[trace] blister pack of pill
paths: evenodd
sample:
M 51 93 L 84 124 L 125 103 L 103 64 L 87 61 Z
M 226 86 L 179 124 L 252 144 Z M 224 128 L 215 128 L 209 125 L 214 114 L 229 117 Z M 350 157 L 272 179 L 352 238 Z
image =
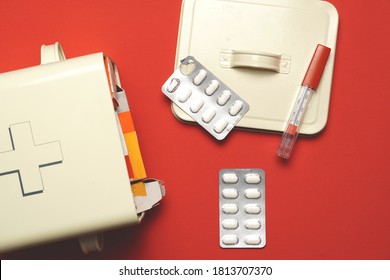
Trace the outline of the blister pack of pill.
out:
M 220 140 L 224 139 L 249 109 L 249 104 L 207 69 L 193 57 L 189 56 L 182 60 L 180 65 L 162 87 L 163 93 L 175 104 L 217 139 Z
M 223 248 L 263 248 L 266 244 L 266 232 L 265 223 L 266 219 L 265 212 L 265 172 L 261 169 L 222 169 L 219 174 L 219 198 L 220 238 L 220 246 Z

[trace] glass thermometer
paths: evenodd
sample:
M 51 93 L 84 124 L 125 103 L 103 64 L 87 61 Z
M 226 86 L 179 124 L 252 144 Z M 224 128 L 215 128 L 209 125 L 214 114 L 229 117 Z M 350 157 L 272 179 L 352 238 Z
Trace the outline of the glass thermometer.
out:
M 278 156 L 288 159 L 298 136 L 300 128 L 303 122 L 304 117 L 313 94 L 316 90 L 320 81 L 323 72 L 331 49 L 325 46 L 318 44 L 307 71 L 302 83 L 299 93 L 290 116 L 285 130 L 282 137 L 280 145 L 277 152 Z

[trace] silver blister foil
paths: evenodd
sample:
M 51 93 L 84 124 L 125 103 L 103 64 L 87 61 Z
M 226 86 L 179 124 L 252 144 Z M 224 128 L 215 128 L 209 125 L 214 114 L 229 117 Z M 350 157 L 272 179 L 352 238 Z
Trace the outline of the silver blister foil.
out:
M 266 244 L 266 224 L 265 201 L 265 172 L 261 169 L 221 169 L 219 175 L 219 216 L 220 238 L 220 246 L 223 248 L 263 248 Z
M 218 140 L 224 139 L 227 135 L 247 112 L 249 109 L 249 104 L 193 57 L 189 56 L 182 60 L 180 65 L 162 87 L 162 91 L 169 99 Z

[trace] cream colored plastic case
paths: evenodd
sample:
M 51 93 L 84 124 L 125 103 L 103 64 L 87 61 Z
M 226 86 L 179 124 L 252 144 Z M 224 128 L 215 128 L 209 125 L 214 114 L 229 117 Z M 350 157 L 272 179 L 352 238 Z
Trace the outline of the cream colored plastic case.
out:
M 316 134 L 324 128 L 327 121 L 338 26 L 338 15 L 334 6 L 327 2 L 314 0 L 183 0 L 176 56 L 175 69 L 182 59 L 189 55 L 193 56 L 250 104 L 250 111 L 238 122 L 238 127 L 271 131 L 283 131 L 300 86 L 317 44 L 322 44 L 331 48 L 332 50 L 318 89 L 312 100 L 301 130 L 302 134 Z M 192 121 L 192 119 L 172 103 L 174 114 L 181 120 Z
M 91 234 L 140 222 L 135 207 L 121 142 L 121 137 L 107 79 L 102 53 L 94 54 L 53 63 L 59 57 L 58 48 L 54 48 L 53 58 L 48 55 L 41 61 L 46 64 L 1 74 L 0 79 L 0 218 L 1 223 L 0 238 L 0 253 L 42 243 Z M 99 247 L 100 239 L 87 237 L 88 244 L 81 241 L 84 251 L 89 251 L 88 247 Z

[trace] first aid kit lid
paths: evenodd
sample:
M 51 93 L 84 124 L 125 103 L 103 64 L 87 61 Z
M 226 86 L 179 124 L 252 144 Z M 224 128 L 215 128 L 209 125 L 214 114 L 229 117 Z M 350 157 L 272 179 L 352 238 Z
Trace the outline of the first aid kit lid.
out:
M 331 52 L 318 88 L 312 99 L 301 129 L 302 134 L 316 134 L 324 128 L 327 122 L 338 27 L 338 14 L 334 6 L 327 2 L 316 0 L 184 0 L 181 15 L 175 65 L 179 66 L 181 60 L 189 55 L 193 56 L 250 104 L 250 109 L 237 125 L 238 127 L 271 131 L 283 131 L 316 47 L 321 44 L 330 48 Z M 181 120 L 194 121 L 173 103 L 172 108 L 175 115 Z

